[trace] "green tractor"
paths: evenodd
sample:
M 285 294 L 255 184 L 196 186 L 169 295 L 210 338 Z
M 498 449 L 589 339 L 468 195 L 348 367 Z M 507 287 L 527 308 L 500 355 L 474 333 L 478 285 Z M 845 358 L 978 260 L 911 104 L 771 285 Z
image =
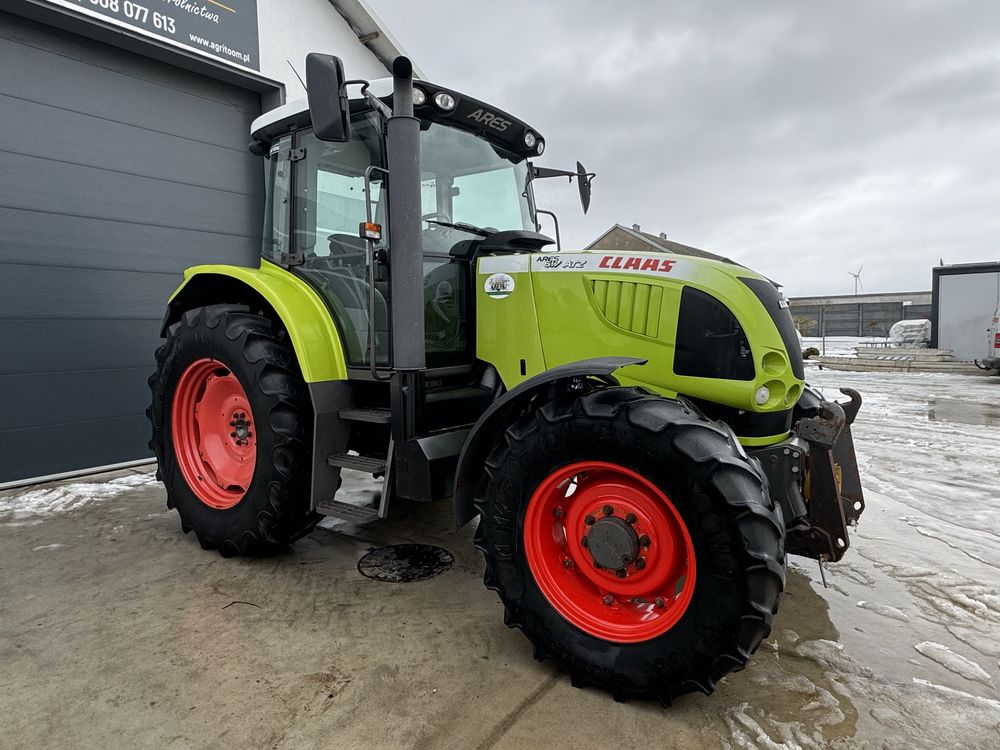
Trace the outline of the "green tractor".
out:
M 534 128 L 491 105 L 413 77 L 409 60 L 396 59 L 391 80 L 346 82 L 339 59 L 314 53 L 307 58 L 308 102 L 283 106 L 254 122 L 250 150 L 268 160 L 262 260 L 258 268 L 211 265 L 190 268 L 168 304 L 152 387 L 152 441 L 170 506 L 204 546 L 228 555 L 262 554 L 300 539 L 325 515 L 360 524 L 386 517 L 394 503 L 451 499 L 458 527 L 478 519 L 474 541 L 485 557 L 485 584 L 501 596 L 507 625 L 524 630 L 536 653 L 568 670 L 575 685 L 604 688 L 618 698 L 670 699 L 691 691 L 711 692 L 721 676 L 742 667 L 770 630 L 785 584 L 786 554 L 839 561 L 864 504 L 850 430 L 861 397 L 834 404 L 806 386 L 794 324 L 774 283 L 738 264 L 652 253 L 564 252 L 540 231 L 532 183 L 554 175 L 576 180 L 586 211 L 593 174 L 534 166 L 546 143 Z M 345 467 L 385 479 L 372 508 L 336 499 Z

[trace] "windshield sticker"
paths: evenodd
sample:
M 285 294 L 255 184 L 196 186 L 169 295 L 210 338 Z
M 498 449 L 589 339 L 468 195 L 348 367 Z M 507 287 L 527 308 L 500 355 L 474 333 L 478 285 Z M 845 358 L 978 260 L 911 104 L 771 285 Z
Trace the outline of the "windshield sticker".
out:
M 503 299 L 510 295 L 515 289 L 515 282 L 513 277 L 505 273 L 495 273 L 486 279 L 484 289 L 487 295 L 495 299 Z

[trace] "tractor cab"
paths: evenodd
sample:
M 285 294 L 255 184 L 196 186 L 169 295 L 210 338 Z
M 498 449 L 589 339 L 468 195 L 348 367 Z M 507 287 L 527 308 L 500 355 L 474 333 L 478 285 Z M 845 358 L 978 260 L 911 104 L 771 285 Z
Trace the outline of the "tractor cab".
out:
M 353 377 L 379 379 L 394 365 L 391 318 L 394 241 L 389 208 L 390 176 L 387 163 L 386 136 L 391 79 L 349 85 L 349 132 L 345 140 L 331 141 L 317 137 L 305 100 L 262 116 L 253 124 L 253 149 L 267 156 L 267 202 L 262 254 L 267 261 L 286 267 L 312 285 L 331 308 Z M 538 233 L 531 186 L 529 157 L 543 153 L 545 141 L 529 126 L 506 113 L 462 94 L 420 81 L 413 82 L 414 115 L 419 121 L 419 253 L 426 365 L 431 370 L 470 367 L 474 361 L 472 262 L 488 237 L 490 252 L 537 250 L 553 242 Z

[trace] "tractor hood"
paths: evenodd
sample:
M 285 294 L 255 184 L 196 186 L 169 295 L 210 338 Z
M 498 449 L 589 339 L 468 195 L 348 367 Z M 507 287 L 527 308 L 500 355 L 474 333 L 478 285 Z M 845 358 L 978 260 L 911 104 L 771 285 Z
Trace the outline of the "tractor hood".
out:
M 600 251 L 546 252 L 485 255 L 478 259 L 477 345 L 480 359 L 495 363 L 508 388 L 520 382 L 523 374 L 597 356 L 625 356 L 649 360 L 647 366 L 623 369 L 623 379 L 666 395 L 680 395 L 757 415 L 752 437 L 772 436 L 789 430 L 791 410 L 803 390 L 803 364 L 792 320 L 778 289 L 765 277 L 739 265 L 691 256 Z

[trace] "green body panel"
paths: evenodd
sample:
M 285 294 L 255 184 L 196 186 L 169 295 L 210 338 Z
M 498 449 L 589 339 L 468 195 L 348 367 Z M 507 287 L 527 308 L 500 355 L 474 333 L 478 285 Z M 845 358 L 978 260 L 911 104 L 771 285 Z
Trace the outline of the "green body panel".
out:
M 210 274 L 231 277 L 254 289 L 273 307 L 287 330 L 306 382 L 314 382 L 347 379 L 347 367 L 341 340 L 326 304 L 306 282 L 278 266 L 263 260 L 260 269 L 225 265 L 201 265 L 185 269 L 184 280 L 171 297 L 171 301 L 196 277 Z
M 799 353 L 788 352 L 768 311 L 740 278 L 764 278 L 741 266 L 704 259 L 655 253 L 613 253 L 598 251 L 579 253 L 544 253 L 482 257 L 477 270 L 477 357 L 495 365 L 508 388 L 546 368 L 594 357 L 619 355 L 646 358 L 648 364 L 619 370 L 618 376 L 622 383 L 639 385 L 669 397 L 680 393 L 752 412 L 782 412 L 797 403 L 804 383 L 793 374 L 788 357 Z M 673 370 L 678 311 L 683 286 L 693 286 L 720 300 L 735 315 L 749 342 L 757 375 L 749 381 L 679 376 Z M 772 396 L 762 407 L 755 404 L 756 389 L 766 384 Z M 513 291 L 507 295 L 486 293 L 487 287 L 510 285 L 503 277 L 513 279 Z M 784 433 L 770 438 L 752 438 L 754 444 L 774 442 L 788 436 Z M 542 366 L 533 366 L 540 341 Z M 518 366 L 522 357 L 529 363 L 523 374 Z

